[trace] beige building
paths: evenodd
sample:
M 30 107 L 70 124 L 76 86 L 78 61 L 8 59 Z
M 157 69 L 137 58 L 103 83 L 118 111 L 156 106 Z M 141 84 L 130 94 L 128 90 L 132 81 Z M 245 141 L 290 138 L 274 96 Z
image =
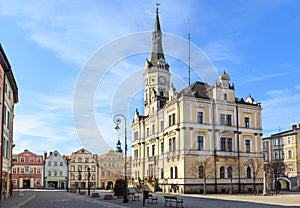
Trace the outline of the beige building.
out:
M 290 190 L 292 191 L 300 189 L 300 169 L 299 162 L 298 158 L 300 157 L 300 145 L 299 147 L 300 139 L 300 124 L 297 125 L 292 125 L 291 129 L 286 131 L 274 134 L 269 137 L 263 138 L 263 156 L 264 160 L 265 168 L 269 173 L 268 186 L 270 190 L 274 185 L 274 177 L 272 177 L 272 170 L 267 170 L 270 169 L 270 164 L 274 161 L 278 160 L 282 160 L 284 164 L 285 171 L 279 175 L 278 179 L 278 183 L 277 188 L 284 190 Z
M 115 184 L 117 179 L 123 179 L 125 178 L 124 169 L 125 160 L 123 152 L 121 148 L 121 144 L 119 140 L 118 139 L 117 148 L 115 151 L 111 150 L 104 154 L 98 156 L 99 170 L 99 182 L 100 188 L 107 189 L 111 189 L 113 188 Z M 126 160 L 126 168 L 128 183 L 129 185 L 131 182 L 131 163 L 132 157 L 128 156 Z
M 91 153 L 87 150 L 83 148 L 71 154 L 68 158 L 68 187 L 71 189 L 88 189 L 88 181 L 90 181 L 90 188 L 93 189 L 98 187 L 97 181 L 98 169 L 97 163 L 94 159 L 92 153 Z M 90 176 L 89 178 L 89 174 L 90 172 Z
M 263 163 L 261 151 L 262 121 L 261 114 L 262 108 L 259 103 L 255 103 L 250 94 L 246 100 L 235 97 L 235 87 L 230 82 L 230 77 L 224 72 L 213 86 L 203 82 L 196 82 L 178 92 L 170 83 L 171 77 L 170 68 L 164 56 L 162 42 L 162 34 L 157 9 L 152 41 L 152 49 L 150 60 L 146 60 L 144 71 L 144 115 L 140 115 L 138 109 L 134 114 L 134 120 L 132 124 L 132 153 L 133 157 L 132 164 L 132 175 L 136 184 L 142 182 L 147 185 L 153 190 L 161 190 L 165 192 L 188 193 L 215 192 L 251 192 L 255 189 L 262 189 L 262 183 Z

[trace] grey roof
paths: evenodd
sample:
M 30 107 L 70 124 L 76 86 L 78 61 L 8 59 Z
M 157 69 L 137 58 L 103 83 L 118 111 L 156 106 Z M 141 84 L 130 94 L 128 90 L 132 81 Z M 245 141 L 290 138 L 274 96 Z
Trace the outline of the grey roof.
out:
M 210 98 L 207 94 L 208 89 L 209 91 L 210 86 L 206 83 L 196 81 L 198 82 L 193 83 L 189 86 L 180 91 L 179 95 L 185 95 L 192 96 L 198 98 L 210 99 Z

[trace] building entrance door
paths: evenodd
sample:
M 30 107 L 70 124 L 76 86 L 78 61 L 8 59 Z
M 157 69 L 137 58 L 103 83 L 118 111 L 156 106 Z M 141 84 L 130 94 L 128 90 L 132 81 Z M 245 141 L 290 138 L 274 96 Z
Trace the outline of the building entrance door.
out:
M 23 188 L 25 189 L 29 189 L 30 187 L 30 180 L 24 180 L 23 183 Z

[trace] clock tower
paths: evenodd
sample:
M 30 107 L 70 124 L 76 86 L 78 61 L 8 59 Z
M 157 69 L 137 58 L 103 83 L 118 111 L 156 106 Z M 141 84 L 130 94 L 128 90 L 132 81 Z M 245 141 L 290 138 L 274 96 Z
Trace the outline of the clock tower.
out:
M 163 107 L 167 100 L 168 96 L 169 89 L 170 83 L 170 77 L 169 66 L 165 59 L 163 51 L 162 42 L 162 34 L 159 19 L 158 10 L 158 6 L 156 9 L 156 17 L 154 27 L 152 34 L 152 48 L 150 58 L 150 60 L 146 60 L 144 68 L 144 115 L 147 116 Z

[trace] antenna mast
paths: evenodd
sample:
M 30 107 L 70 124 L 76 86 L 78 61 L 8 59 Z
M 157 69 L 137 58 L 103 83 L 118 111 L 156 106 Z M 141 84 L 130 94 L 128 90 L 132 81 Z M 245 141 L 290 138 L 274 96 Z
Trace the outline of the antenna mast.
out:
M 190 21 L 188 18 L 188 84 L 190 87 Z

